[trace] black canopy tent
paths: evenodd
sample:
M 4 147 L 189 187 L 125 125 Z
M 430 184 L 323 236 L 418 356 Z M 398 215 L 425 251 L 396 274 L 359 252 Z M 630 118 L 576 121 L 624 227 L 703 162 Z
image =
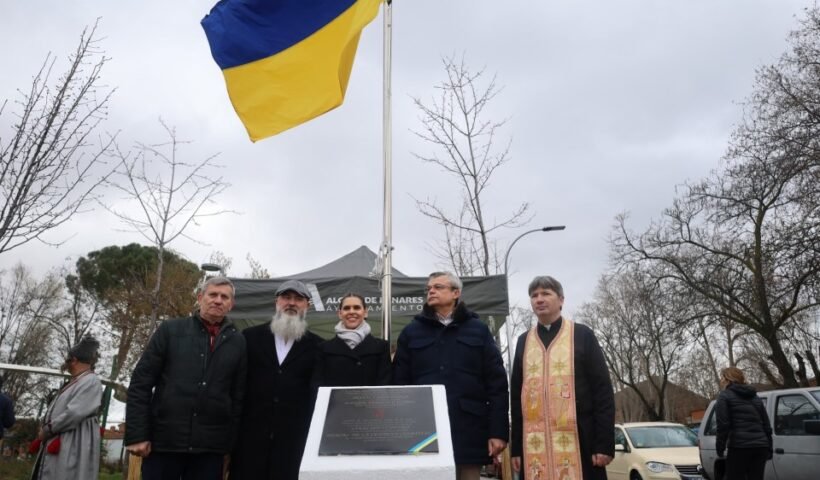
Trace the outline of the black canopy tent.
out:
M 279 284 L 290 279 L 298 279 L 306 283 L 312 294 L 311 306 L 307 316 L 310 330 L 328 339 L 334 335 L 333 328 L 338 321 L 337 310 L 342 296 L 350 291 L 364 296 L 369 312 L 369 320 L 374 336 L 381 336 L 381 296 L 379 279 L 367 276 L 376 261 L 376 254 L 363 245 L 356 250 L 324 266 L 294 275 L 272 279 L 248 279 L 232 278 L 236 288 L 235 306 L 229 317 L 241 328 L 269 322 L 274 312 L 274 293 Z M 509 311 L 506 280 L 503 275 L 483 277 L 462 277 L 463 285 L 462 298 L 471 310 L 476 311 L 495 334 Z M 409 277 L 393 268 L 392 291 L 392 337 L 393 342 L 400 331 L 421 309 L 424 302 L 427 277 Z

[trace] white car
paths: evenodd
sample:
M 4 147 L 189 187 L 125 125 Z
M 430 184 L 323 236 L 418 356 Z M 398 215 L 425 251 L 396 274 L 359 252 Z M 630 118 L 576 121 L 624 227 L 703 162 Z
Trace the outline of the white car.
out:
M 662 422 L 641 422 L 615 425 L 615 457 L 607 468 L 607 475 L 610 480 L 639 480 L 662 479 L 691 480 L 702 479 L 700 461 L 697 443 L 697 437 L 693 431 L 681 424 Z
M 773 433 L 773 459 L 766 463 L 765 480 L 815 480 L 820 478 L 820 423 L 820 388 L 812 387 L 767 391 L 757 393 L 767 410 Z M 725 459 L 717 457 L 716 446 L 716 421 L 713 401 L 709 406 L 704 417 L 706 420 L 699 433 L 701 458 L 705 473 L 713 480 L 723 480 L 725 476 Z

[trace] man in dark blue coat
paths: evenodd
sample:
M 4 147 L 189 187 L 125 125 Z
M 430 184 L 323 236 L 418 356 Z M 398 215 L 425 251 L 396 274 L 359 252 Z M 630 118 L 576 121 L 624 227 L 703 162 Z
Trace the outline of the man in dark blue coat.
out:
M 468 310 L 460 298 L 462 283 L 458 277 L 448 272 L 435 272 L 429 275 L 427 286 L 427 300 L 422 311 L 399 335 L 393 367 L 393 383 L 397 385 L 420 385 L 443 384 L 446 391 L 456 467 L 457 480 L 478 480 L 481 466 L 488 463 L 505 448 L 509 437 L 508 402 L 508 384 L 500 352 L 487 326 L 480 321 L 477 314 Z

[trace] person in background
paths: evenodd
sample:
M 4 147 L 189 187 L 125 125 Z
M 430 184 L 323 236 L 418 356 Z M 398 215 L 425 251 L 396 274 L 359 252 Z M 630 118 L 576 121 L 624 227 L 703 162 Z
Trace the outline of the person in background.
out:
M 0 451 L 2 451 L 4 442 L 3 439 L 5 430 L 11 428 L 15 422 L 14 406 L 11 398 L 3 393 L 4 378 L 0 375 Z
M 348 293 L 342 297 L 338 313 L 339 321 L 335 327 L 336 337 L 319 345 L 317 361 L 314 371 L 313 382 L 315 386 L 370 386 L 389 385 L 391 380 L 391 363 L 389 341 L 375 338 L 370 334 L 371 328 L 367 321 L 367 308 L 363 297 L 353 293 Z
M 34 447 L 37 448 L 37 457 L 31 479 L 36 480 L 97 480 L 99 471 L 101 439 L 99 425 L 97 417 L 102 398 L 102 384 L 94 369 L 98 356 L 99 341 L 87 335 L 76 345 L 69 350 L 62 368 L 71 375 L 69 382 L 59 390 L 47 410 Z
M 772 432 L 768 415 L 764 406 L 755 389 L 746 383 L 744 372 L 735 367 L 728 367 L 721 371 L 720 385 L 722 389 L 715 404 L 717 433 L 716 438 L 716 447 L 717 455 L 722 458 L 726 453 L 726 480 L 763 480 L 766 462 L 772 458 Z

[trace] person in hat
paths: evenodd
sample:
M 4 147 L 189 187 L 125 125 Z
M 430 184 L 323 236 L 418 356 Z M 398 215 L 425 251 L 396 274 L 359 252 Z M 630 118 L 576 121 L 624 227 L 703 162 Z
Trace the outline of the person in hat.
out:
M 370 386 L 389 385 L 391 381 L 391 362 L 389 342 L 371 335 L 371 328 L 367 320 L 367 308 L 363 296 L 353 293 L 347 293 L 342 297 L 338 312 L 339 321 L 334 328 L 336 335 L 331 339 L 319 345 L 319 354 L 314 372 L 313 382 L 316 387 L 325 386 Z
M 248 328 L 243 333 L 247 342 L 248 362 L 247 391 L 237 446 L 231 457 L 230 480 L 255 480 L 260 479 L 297 480 L 314 405 L 314 398 L 311 381 L 319 344 L 322 340 L 319 336 L 307 330 L 306 316 L 311 296 L 307 286 L 300 281 L 290 280 L 282 283 L 275 292 L 275 313 L 270 323 Z
M 235 444 L 244 394 L 247 356 L 244 337 L 226 315 L 233 308 L 234 286 L 228 278 L 217 276 L 206 280 L 197 296 L 198 310 L 190 316 L 163 321 L 154 333 L 133 372 L 128 390 L 126 406 L 126 429 L 124 443 L 131 454 L 143 457 L 141 477 L 145 480 L 176 480 L 180 479 L 219 480 L 223 478 L 224 460 Z
M 40 480 L 74 479 L 93 480 L 98 479 L 101 445 L 99 424 L 97 417 L 102 397 L 102 384 L 94 369 L 98 356 L 99 342 L 91 336 L 87 336 L 68 351 L 62 370 L 70 373 L 70 380 L 59 390 L 49 406 L 34 446 L 37 450 L 37 457 L 31 479 Z

